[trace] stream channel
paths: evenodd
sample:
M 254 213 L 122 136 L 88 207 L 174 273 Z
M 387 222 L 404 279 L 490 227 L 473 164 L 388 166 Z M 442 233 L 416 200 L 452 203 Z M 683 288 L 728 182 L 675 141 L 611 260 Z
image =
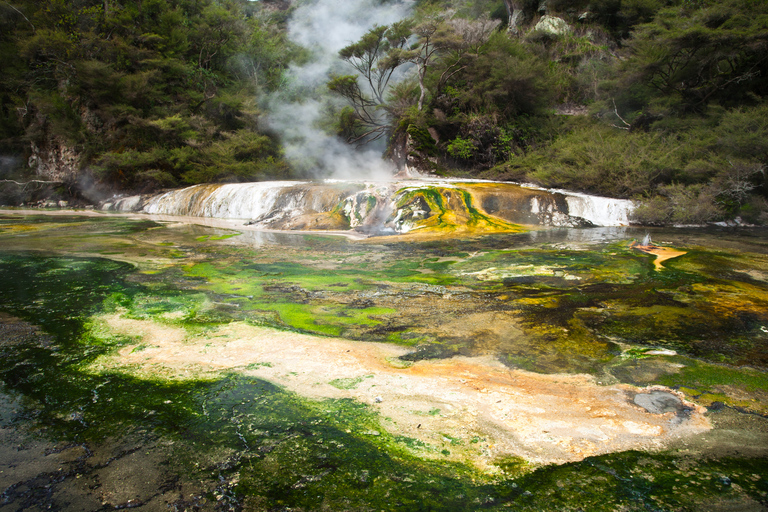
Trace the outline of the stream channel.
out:
M 52 215 L 3 209 L 0 224 L 0 510 L 251 510 L 255 511 L 698 510 L 767 510 L 768 486 L 768 232 L 756 229 L 549 228 L 520 233 L 414 238 L 405 235 L 354 240 L 346 237 L 217 227 L 144 215 L 61 213 Z M 631 245 L 650 234 L 655 245 L 680 251 L 662 263 Z

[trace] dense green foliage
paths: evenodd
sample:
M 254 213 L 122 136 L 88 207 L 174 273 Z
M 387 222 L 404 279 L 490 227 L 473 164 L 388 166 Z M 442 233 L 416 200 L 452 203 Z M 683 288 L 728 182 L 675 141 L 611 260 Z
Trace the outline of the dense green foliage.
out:
M 115 1 L 111 0 L 56 0 L 49 2 L 20 1 L 0 4 L 0 39 L 3 72 L 0 81 L 2 151 L 22 154 L 54 152 L 67 147 L 79 156 L 78 166 L 102 181 L 124 188 L 150 188 L 208 181 L 251 180 L 288 173 L 278 141 L 258 130 L 257 93 L 279 86 L 282 70 L 295 52 L 285 40 L 277 15 L 266 8 L 257 10 L 240 1 L 176 0 Z
M 642 201 L 636 219 L 648 223 L 700 223 L 738 217 L 757 224 L 768 221 L 768 104 L 768 4 L 758 0 L 551 0 L 542 8 L 538 2 L 490 0 L 425 0 L 416 2 L 412 18 L 391 26 L 378 26 L 339 53 L 347 68 L 336 66 L 327 86 L 308 93 L 315 99 L 330 96 L 348 103 L 327 110 L 322 126 L 356 144 L 385 136 L 390 138 L 388 154 L 419 169 L 440 174 L 517 180 Z M 261 128 L 259 105 L 270 91 L 285 90 L 287 66 L 306 58 L 307 51 L 288 41 L 285 23 L 295 2 L 231 0 L 57 0 L 43 4 L 23 0 L 0 3 L 0 148 L 4 177 L 28 179 L 33 171 L 63 165 L 67 153 L 76 173 L 125 189 L 145 190 L 203 182 L 289 178 L 298 174 L 283 158 L 281 140 Z M 559 19 L 560 32 L 535 27 L 545 17 Z M 521 11 L 512 30 L 506 30 L 510 6 Z M 26 173 L 8 173 L 9 162 Z
M 588 2 L 547 2 L 545 14 L 567 24 L 561 33 L 536 27 L 545 11 L 527 12 L 525 31 L 512 35 L 502 29 L 472 46 L 470 34 L 456 17 L 442 21 L 464 42 L 442 49 L 426 71 L 427 102 L 416 101 L 416 87 L 394 89 L 391 100 L 393 144 L 403 144 L 402 132 L 410 135 L 409 158 L 414 166 L 433 172 L 518 180 L 641 201 L 635 219 L 648 223 L 701 223 L 739 217 L 750 223 L 768 221 L 768 182 L 766 178 L 768 127 L 768 78 L 768 8 L 765 3 L 746 0 L 708 1 L 607 0 Z M 504 20 L 503 2 L 453 3 L 458 13 L 476 21 L 463 20 L 464 26 L 479 23 L 487 13 Z M 428 18 L 431 8 L 443 2 L 423 2 L 414 19 Z M 518 2 L 522 9 L 536 9 L 535 3 Z M 429 133 L 434 144 L 426 144 L 423 135 Z

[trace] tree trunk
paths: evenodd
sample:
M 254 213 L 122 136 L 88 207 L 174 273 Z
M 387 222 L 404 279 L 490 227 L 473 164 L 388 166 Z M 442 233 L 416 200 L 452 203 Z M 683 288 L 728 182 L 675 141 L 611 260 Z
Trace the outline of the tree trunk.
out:
M 504 2 L 508 16 L 508 31 L 511 33 L 516 35 L 520 33 L 520 26 L 523 20 L 523 2 L 520 0 L 504 0 Z
M 420 89 L 420 96 L 418 102 L 418 111 L 422 111 L 425 98 L 426 98 L 426 87 L 424 82 L 424 78 L 426 71 L 426 64 L 419 69 L 418 78 Z

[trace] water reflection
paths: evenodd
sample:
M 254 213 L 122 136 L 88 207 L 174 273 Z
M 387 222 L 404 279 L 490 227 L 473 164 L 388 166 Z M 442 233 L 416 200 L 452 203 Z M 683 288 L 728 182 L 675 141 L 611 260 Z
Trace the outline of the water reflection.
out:
M 254 231 L 230 225 L 190 225 L 171 219 L 81 218 L 22 218 L 9 213 L 0 218 L 1 310 L 14 316 L 3 316 L 0 410 L 2 503 L 16 509 L 100 510 L 104 508 L 274 510 L 416 509 L 425 502 L 434 510 L 518 509 L 611 508 L 631 494 L 638 509 L 702 509 L 721 499 L 746 507 L 766 499 L 768 388 L 764 369 L 768 366 L 768 233 L 764 230 L 717 230 L 612 228 L 562 229 L 417 242 L 384 238 L 359 241 L 324 235 Z M 466 441 L 446 437 L 439 449 L 424 445 L 417 434 L 433 416 L 454 414 L 450 409 L 419 411 L 424 417 L 409 435 L 391 436 L 366 404 L 348 399 L 311 402 L 261 379 L 224 374 L 178 383 L 138 365 L 129 372 L 88 366 L 100 356 L 125 349 L 138 361 L 158 348 L 108 328 L 103 315 L 152 325 L 166 335 L 174 328 L 189 334 L 188 345 L 215 353 L 223 349 L 220 327 L 235 321 L 367 342 L 380 341 L 405 347 L 399 364 L 463 355 L 496 358 L 504 372 L 525 368 L 542 372 L 592 373 L 602 385 L 665 386 L 711 411 L 714 433 L 686 440 L 686 453 L 625 452 L 533 472 L 520 460 L 497 460 L 498 473 L 483 483 L 465 468 L 443 464 L 440 458 L 476 446 L 491 450 L 483 436 Z M 630 250 L 629 243 L 650 233 L 655 243 L 685 248 L 690 252 L 656 272 L 649 257 Z M 249 371 L 268 370 L 267 361 L 256 361 Z M 338 390 L 359 384 L 350 379 L 337 382 Z M 426 462 L 412 453 L 428 453 L 436 462 Z M 289 368 L 281 378 L 294 379 Z
M 568 241 L 569 242 L 600 243 L 607 243 L 626 238 L 636 231 L 635 229 L 626 227 L 597 227 L 595 228 L 567 229 L 558 229 L 535 231 L 529 233 L 532 242 L 545 243 Z

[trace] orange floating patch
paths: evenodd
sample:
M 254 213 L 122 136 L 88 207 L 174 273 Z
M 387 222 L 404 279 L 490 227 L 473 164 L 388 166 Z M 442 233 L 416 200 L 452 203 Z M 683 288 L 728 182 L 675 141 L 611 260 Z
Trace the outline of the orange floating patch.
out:
M 660 271 L 663 267 L 662 263 L 670 259 L 681 256 L 687 253 L 687 251 L 682 251 L 677 249 L 657 246 L 651 244 L 647 245 L 643 245 L 635 241 L 629 247 L 644 253 L 656 256 L 654 263 L 656 271 Z

